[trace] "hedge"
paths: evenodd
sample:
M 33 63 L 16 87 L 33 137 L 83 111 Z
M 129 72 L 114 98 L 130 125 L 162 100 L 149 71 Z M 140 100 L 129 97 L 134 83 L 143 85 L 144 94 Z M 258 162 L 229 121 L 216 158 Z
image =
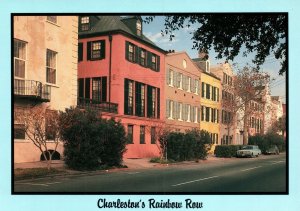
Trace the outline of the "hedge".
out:
M 216 157 L 223 157 L 225 158 L 236 157 L 236 152 L 243 147 L 241 146 L 243 145 L 217 145 L 215 149 L 214 153 Z

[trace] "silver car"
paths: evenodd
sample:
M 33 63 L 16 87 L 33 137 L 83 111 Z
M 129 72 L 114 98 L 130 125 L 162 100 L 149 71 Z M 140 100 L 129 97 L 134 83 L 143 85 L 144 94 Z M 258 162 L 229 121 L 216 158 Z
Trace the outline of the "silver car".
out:
M 237 151 L 237 157 L 258 157 L 261 153 L 261 151 L 257 145 L 245 145 L 247 146 L 243 146 L 242 149 Z

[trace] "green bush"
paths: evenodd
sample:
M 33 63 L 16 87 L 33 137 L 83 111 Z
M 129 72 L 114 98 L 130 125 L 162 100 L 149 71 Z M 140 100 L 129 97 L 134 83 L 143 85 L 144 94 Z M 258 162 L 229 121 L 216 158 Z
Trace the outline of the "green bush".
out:
M 217 145 L 215 149 L 214 153 L 216 157 L 221 157 L 228 158 L 235 157 L 236 155 L 237 150 L 241 149 L 241 145 Z
M 125 144 L 126 140 L 125 135 L 125 131 L 121 124 L 112 119 L 110 120 L 100 119 L 95 111 L 89 110 L 83 111 L 76 108 L 71 108 L 61 113 L 60 117 L 61 131 L 60 131 L 62 139 L 64 143 L 64 157 L 66 165 L 70 168 L 78 170 L 88 170 L 99 169 L 101 165 L 105 165 L 110 166 L 114 165 L 116 166 L 121 165 L 122 156 L 125 151 Z
M 268 133 L 264 135 L 257 135 L 249 137 L 249 141 L 248 144 L 251 145 L 258 145 L 262 152 L 263 153 L 265 153 L 267 149 L 271 147 L 272 145 L 276 145 L 279 149 L 280 152 L 285 151 L 285 143 L 283 137 L 275 133 Z
M 189 130 L 185 133 L 175 132 L 171 132 L 167 135 L 166 140 L 167 138 L 167 151 L 166 155 L 168 160 L 171 159 L 175 161 L 182 161 L 200 159 L 205 159 L 207 156 L 207 150 L 206 145 L 210 143 L 210 137 L 208 133 L 209 132 L 194 129 L 193 130 Z

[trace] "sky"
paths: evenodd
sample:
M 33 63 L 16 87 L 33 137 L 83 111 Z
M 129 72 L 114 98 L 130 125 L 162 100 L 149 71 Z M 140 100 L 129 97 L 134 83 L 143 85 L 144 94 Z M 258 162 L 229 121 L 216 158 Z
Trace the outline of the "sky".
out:
M 192 59 L 198 57 L 198 52 L 196 49 L 192 49 L 193 41 L 191 40 L 193 31 L 200 26 L 195 24 L 190 27 L 186 27 L 175 32 L 174 33 L 175 37 L 171 42 L 168 36 L 162 36 L 161 32 L 164 28 L 164 16 L 155 16 L 154 21 L 148 24 L 146 23 L 143 24 L 143 30 L 144 34 L 158 46 L 165 50 L 186 51 Z M 286 100 L 286 77 L 278 74 L 280 67 L 280 61 L 276 60 L 272 54 L 267 57 L 265 63 L 261 66 L 261 70 L 270 74 L 271 78 L 272 79 L 270 83 L 271 93 L 272 96 L 280 96 L 285 104 Z M 243 57 L 240 53 L 233 61 L 229 61 L 229 63 L 237 63 L 239 67 L 244 67 L 247 63 L 251 65 L 252 64 L 253 54 Z M 217 59 L 215 58 L 217 54 L 211 49 L 209 52 L 209 58 L 212 66 L 216 65 L 225 61 L 224 59 Z

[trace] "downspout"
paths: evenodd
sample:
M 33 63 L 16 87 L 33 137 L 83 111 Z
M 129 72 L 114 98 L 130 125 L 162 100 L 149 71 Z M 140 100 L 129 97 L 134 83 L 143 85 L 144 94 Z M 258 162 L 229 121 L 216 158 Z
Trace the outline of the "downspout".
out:
M 112 55 L 112 35 L 109 35 L 110 52 L 109 59 L 109 91 L 108 96 L 109 94 L 108 98 L 109 96 L 108 102 L 109 100 L 109 113 L 111 110 L 111 71 Z

